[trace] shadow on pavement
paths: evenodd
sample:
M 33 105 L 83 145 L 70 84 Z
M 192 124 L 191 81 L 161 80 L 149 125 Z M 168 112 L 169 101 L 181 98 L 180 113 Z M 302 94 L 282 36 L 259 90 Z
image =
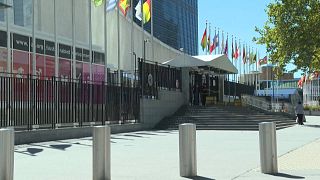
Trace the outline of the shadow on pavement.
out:
M 162 136 L 166 136 L 164 135 L 151 133 L 144 133 L 140 132 L 142 133 L 136 133 L 134 134 L 143 135 L 149 135 Z
M 291 179 L 305 179 L 305 177 L 293 175 L 282 173 L 278 173 L 274 174 L 269 174 L 273 176 L 288 178 Z
M 150 138 L 148 137 L 142 136 L 131 134 L 124 134 L 126 135 L 122 135 L 125 136 L 133 137 L 142 138 Z
M 13 152 L 18 153 L 19 153 L 32 156 L 37 156 L 35 155 L 43 151 L 43 149 L 39 148 L 27 148 L 26 151 L 20 151 L 16 150 Z
M 195 176 L 193 177 L 188 177 L 188 179 L 197 180 L 214 180 L 216 179 L 210 178 L 209 178 L 201 176 Z
M 68 148 L 72 146 L 71 144 L 54 144 L 56 145 L 51 145 L 49 146 L 55 149 L 63 150 L 64 151 Z

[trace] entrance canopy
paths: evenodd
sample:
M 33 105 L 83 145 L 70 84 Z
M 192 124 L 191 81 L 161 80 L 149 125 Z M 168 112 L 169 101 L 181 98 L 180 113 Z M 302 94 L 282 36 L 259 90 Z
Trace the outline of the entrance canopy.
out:
M 182 55 L 178 56 L 175 58 L 166 62 L 162 63 L 163 64 L 169 65 L 177 67 L 195 67 L 207 69 L 208 68 L 213 69 L 211 70 L 221 71 L 221 73 L 224 73 L 237 74 L 238 72 L 237 68 L 232 64 L 226 55 L 222 54 L 217 54 L 219 55 L 208 55 L 196 56 Z

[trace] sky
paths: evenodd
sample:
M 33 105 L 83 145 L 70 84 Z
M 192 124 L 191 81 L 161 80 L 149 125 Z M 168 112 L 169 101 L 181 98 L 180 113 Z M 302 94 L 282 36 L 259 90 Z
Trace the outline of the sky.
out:
M 214 31 L 215 27 L 228 33 L 231 40 L 231 34 L 238 39 L 240 38 L 242 43 L 244 42 L 251 47 L 257 48 L 260 57 L 257 58 L 263 58 L 266 54 L 266 46 L 262 45 L 257 45 L 252 41 L 253 37 L 259 37 L 259 34 L 255 30 L 255 26 L 262 28 L 267 19 L 267 15 L 265 11 L 266 7 L 272 0 L 198 0 L 198 32 L 199 54 L 206 54 L 202 50 L 200 44 L 202 37 L 204 31 L 206 26 L 206 21 L 211 24 L 211 35 L 212 39 L 214 35 Z M 295 67 L 292 65 L 288 65 L 287 68 L 289 71 Z M 231 41 L 229 41 L 229 52 L 231 52 Z M 300 73 L 295 73 L 295 77 L 300 77 Z M 220 39 L 221 41 L 221 34 Z M 226 39 L 226 33 L 225 34 Z

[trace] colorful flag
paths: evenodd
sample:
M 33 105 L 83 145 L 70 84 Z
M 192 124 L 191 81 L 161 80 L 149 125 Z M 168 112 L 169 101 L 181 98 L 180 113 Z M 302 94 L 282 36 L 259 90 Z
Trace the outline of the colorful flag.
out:
M 218 34 L 216 36 L 216 41 L 215 39 L 216 45 L 215 46 L 216 48 L 219 47 L 219 31 Z
M 101 6 L 102 5 L 104 0 L 93 0 L 94 3 L 96 7 Z
M 233 60 L 234 58 L 234 51 L 233 38 L 232 39 L 232 51 L 231 56 Z
M 209 52 L 210 52 L 211 55 L 212 53 L 216 48 L 218 43 L 218 37 L 216 34 L 213 39 L 213 43 L 211 44 Z
M 265 56 L 265 57 L 259 60 L 259 65 L 267 64 L 267 56 Z
M 117 0 L 109 0 L 108 4 L 106 8 L 107 13 L 108 12 L 112 10 L 116 7 L 117 3 Z
M 209 34 L 207 42 L 207 49 L 209 52 L 211 44 L 210 35 L 210 31 Z M 210 28 L 209 27 L 209 29 L 210 29 Z
M 222 36 L 221 47 L 221 54 L 224 54 L 224 47 L 225 49 L 224 40 L 224 34 L 222 32 Z
M 143 15 L 144 19 L 143 22 L 144 24 L 150 21 L 151 17 L 151 0 L 146 0 L 146 2 L 144 2 L 143 7 Z
M 201 41 L 201 45 L 203 52 L 205 50 L 207 43 L 207 30 L 206 28 L 203 34 L 203 36 Z
M 123 14 L 125 17 L 127 13 L 127 12 L 130 7 L 130 0 L 120 0 L 119 3 L 119 8 Z
M 243 51 L 242 56 L 243 54 L 242 58 L 243 60 L 243 64 L 246 64 L 246 53 L 245 46 L 243 46 Z
M 136 11 L 135 16 L 140 22 L 142 19 L 141 4 L 141 0 L 139 0 L 139 1 L 135 8 Z
M 238 59 L 239 55 L 239 48 L 238 50 L 236 39 L 235 42 L 235 47 L 234 58 L 237 59 Z
M 228 57 L 228 37 L 227 35 L 226 43 L 224 51 L 224 55 L 225 53 Z

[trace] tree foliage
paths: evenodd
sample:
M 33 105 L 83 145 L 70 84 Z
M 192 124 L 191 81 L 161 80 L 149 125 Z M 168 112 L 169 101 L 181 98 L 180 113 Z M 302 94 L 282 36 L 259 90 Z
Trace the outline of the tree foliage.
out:
M 277 63 L 283 69 L 287 64 L 292 63 L 296 65 L 298 70 L 299 68 L 305 72 L 320 71 L 320 0 L 276 0 L 267 6 L 266 11 L 268 19 L 265 23 L 264 27 L 260 29 L 256 27 L 256 30 L 261 36 L 253 39 L 259 44 L 265 44 L 267 48 L 267 52 L 269 53 L 269 60 L 273 63 Z

